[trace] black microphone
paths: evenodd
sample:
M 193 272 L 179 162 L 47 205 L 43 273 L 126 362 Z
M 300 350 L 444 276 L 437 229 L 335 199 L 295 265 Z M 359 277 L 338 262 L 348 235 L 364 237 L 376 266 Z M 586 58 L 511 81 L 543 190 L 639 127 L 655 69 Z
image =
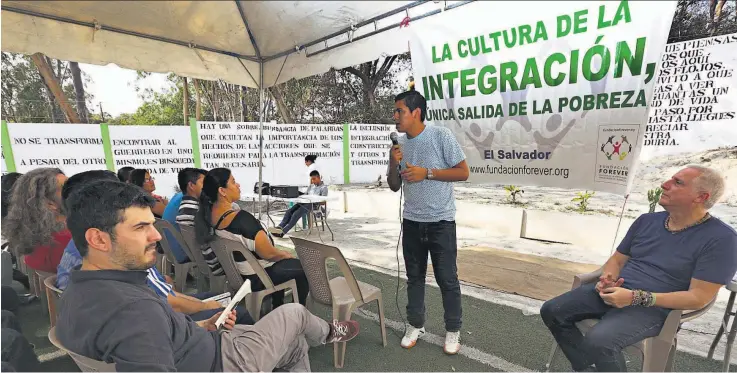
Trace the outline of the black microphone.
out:
M 398 140 L 398 136 L 396 132 L 392 132 L 389 136 L 394 146 L 399 145 Z
M 396 132 L 392 132 L 389 136 L 392 142 L 393 146 L 395 146 L 399 145 L 398 138 L 398 136 Z M 401 163 L 398 163 L 397 167 L 398 171 L 401 171 Z

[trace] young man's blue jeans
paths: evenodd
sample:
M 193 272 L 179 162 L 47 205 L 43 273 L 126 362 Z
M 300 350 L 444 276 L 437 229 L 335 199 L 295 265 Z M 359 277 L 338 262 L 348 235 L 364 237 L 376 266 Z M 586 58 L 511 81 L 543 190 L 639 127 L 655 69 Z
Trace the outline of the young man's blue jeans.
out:
M 252 325 L 256 323 L 245 308 L 241 306 L 235 306 L 236 314 L 236 324 L 245 325 Z M 188 316 L 194 321 L 200 321 L 209 319 L 219 312 L 224 311 L 225 307 L 201 311 Z M 220 294 L 222 294 L 217 292 L 206 292 L 190 295 L 193 297 L 202 300 L 210 298 Z
M 446 331 L 455 332 L 460 330 L 462 313 L 460 284 L 458 280 L 456 260 L 457 254 L 456 225 L 454 221 L 444 221 L 424 223 L 403 219 L 403 249 L 407 278 L 407 292 L 408 296 L 407 315 L 408 321 L 413 327 L 420 328 L 424 326 L 425 318 L 425 303 L 424 303 L 428 253 L 432 261 L 436 281 L 441 291 L 444 310 L 444 318 Z
M 287 210 L 280 224 L 278 225 L 282 230 L 285 233 L 289 232 L 298 222 L 302 218 L 310 212 L 310 208 L 309 204 L 296 204 Z
M 626 347 L 642 340 L 659 334 L 669 311 L 663 308 L 634 306 L 617 309 L 605 304 L 595 289 L 595 284 L 588 284 L 563 294 L 544 303 L 540 311 L 543 321 L 550 330 L 559 346 L 570 362 L 574 371 L 581 371 L 595 364 L 598 371 L 611 372 L 626 372 L 626 365 L 621 351 Z M 584 336 L 575 325 L 579 320 L 601 318 L 599 322 Z

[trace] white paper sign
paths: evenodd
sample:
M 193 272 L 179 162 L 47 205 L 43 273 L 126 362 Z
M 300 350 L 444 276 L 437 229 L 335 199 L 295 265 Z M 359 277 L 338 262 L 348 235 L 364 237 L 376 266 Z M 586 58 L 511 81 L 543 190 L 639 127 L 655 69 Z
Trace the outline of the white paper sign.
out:
M 350 183 L 376 183 L 379 178 L 386 181 L 386 174 L 389 161 L 389 154 L 392 144 L 389 136 L 391 132 L 396 131 L 396 127 L 392 125 L 374 124 L 350 124 L 350 131 L 349 147 L 350 173 Z
M 650 112 L 641 160 L 645 160 L 657 156 L 679 153 L 693 153 L 737 144 L 737 33 L 670 44 L 665 49 Z
M 178 184 L 177 179 L 180 170 L 187 167 L 194 167 L 194 162 L 191 139 L 190 127 L 186 126 L 109 126 L 111 149 L 116 170 L 126 166 L 147 169 L 155 181 L 156 189 L 154 193 L 165 197 L 169 197 L 175 194 L 175 188 Z
M 428 104 L 427 124 L 444 126 L 453 132 L 464 150 L 471 173 L 469 181 L 484 183 L 531 185 L 584 189 L 625 194 L 631 185 L 647 119 L 648 105 L 676 5 L 674 1 L 631 2 L 623 1 L 594 1 L 590 2 L 537 2 L 521 11 L 519 7 L 501 6 L 495 2 L 476 2 L 436 16 L 414 32 L 410 44 L 416 89 L 426 97 Z
M 293 124 L 268 124 L 264 152 L 270 163 L 270 170 L 263 179 L 272 184 L 306 186 L 310 184 L 308 169 L 305 163 L 305 156 L 310 155 L 316 155 L 316 168 L 321 175 L 324 183 L 330 185 L 343 183 L 343 125 Z
M 259 123 L 213 122 L 197 122 L 198 129 L 201 165 L 206 170 L 223 167 L 231 170 L 235 179 L 241 186 L 241 190 L 245 193 L 253 190 L 253 185 L 258 182 L 259 162 Z M 264 175 L 269 172 L 268 159 L 264 158 Z
M 6 163 L 5 157 L 4 153 L 2 153 L 1 174 L 4 175 L 8 173 Z M 0 153 L 2 150 L 0 146 L 0 148 Z
M 36 168 L 45 167 L 58 167 L 68 176 L 81 172 L 91 170 L 107 170 L 102 139 L 99 125 L 95 124 L 36 123 L 7 123 L 8 129 L 13 150 L 17 172 L 24 173 Z

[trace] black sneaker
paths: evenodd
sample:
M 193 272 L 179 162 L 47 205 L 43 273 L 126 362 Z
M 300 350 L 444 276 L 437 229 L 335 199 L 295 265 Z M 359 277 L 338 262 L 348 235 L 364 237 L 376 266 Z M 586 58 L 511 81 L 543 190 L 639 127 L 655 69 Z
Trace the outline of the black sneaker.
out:
M 326 343 L 335 343 L 346 342 L 354 338 L 359 332 L 359 325 L 357 321 L 350 320 L 348 321 L 341 321 L 333 320 L 330 326 L 331 330 L 326 340 Z

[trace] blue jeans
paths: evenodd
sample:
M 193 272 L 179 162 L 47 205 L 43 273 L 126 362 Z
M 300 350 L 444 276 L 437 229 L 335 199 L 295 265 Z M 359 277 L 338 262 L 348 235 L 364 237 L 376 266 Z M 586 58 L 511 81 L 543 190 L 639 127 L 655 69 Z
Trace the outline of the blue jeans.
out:
M 420 328 L 424 326 L 425 318 L 425 281 L 427 269 L 428 252 L 431 258 L 436 281 L 441 291 L 444 310 L 444 318 L 446 331 L 453 332 L 460 330 L 462 322 L 461 292 L 457 274 L 456 258 L 457 254 L 456 225 L 454 221 L 443 221 L 426 223 L 416 222 L 404 219 L 402 245 L 407 277 L 407 293 L 408 297 L 407 314 L 408 321 L 413 327 Z
M 278 226 L 283 229 L 281 230 L 285 233 L 289 232 L 298 222 L 302 218 L 310 212 L 310 208 L 309 204 L 296 204 L 287 210 L 280 224 Z
M 656 307 L 627 307 L 619 309 L 606 305 L 594 288 L 596 284 L 588 284 L 563 294 L 544 303 L 541 309 L 541 317 L 575 371 L 581 371 L 595 364 L 598 371 L 615 372 L 626 371 L 626 364 L 621 351 L 626 347 L 642 340 L 659 334 L 670 310 Z M 585 336 L 576 328 L 575 323 L 586 319 L 601 319 Z
M 256 323 L 251 316 L 245 308 L 241 306 L 237 306 L 234 308 L 236 311 L 236 324 L 247 325 L 252 325 Z M 192 320 L 197 321 L 207 320 L 212 317 L 219 312 L 224 311 L 225 307 L 220 308 L 202 311 L 189 315 Z M 203 300 L 221 294 L 217 292 L 207 292 L 191 295 L 191 296 L 198 299 Z

